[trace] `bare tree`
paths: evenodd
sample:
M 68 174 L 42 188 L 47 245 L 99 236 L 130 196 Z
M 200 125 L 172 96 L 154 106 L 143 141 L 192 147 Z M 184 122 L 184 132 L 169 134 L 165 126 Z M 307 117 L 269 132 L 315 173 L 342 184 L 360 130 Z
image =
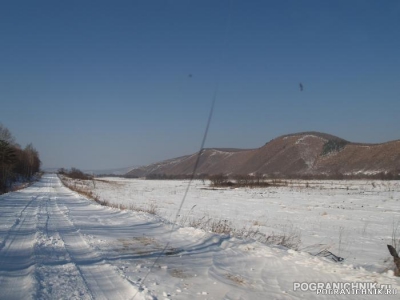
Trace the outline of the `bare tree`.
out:
M 10 145 L 14 145 L 15 143 L 15 139 L 13 135 L 12 134 L 9 129 L 0 123 L 0 140 L 4 141 L 10 144 Z
M 12 168 L 15 163 L 17 159 L 16 155 L 15 150 L 9 143 L 3 140 L 0 140 L 0 192 L 5 192 L 10 182 L 10 180 L 13 174 L 12 173 Z

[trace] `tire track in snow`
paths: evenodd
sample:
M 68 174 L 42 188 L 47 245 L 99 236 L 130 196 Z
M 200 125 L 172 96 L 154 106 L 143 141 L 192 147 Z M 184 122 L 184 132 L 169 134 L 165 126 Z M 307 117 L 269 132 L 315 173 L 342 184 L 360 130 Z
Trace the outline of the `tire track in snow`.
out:
M 57 299 L 69 297 L 67 299 L 93 299 L 93 298 L 78 267 L 73 262 L 59 234 L 58 229 L 56 224 L 58 219 L 57 212 L 55 205 L 56 199 L 49 194 L 45 205 L 45 209 L 40 213 L 38 220 L 40 232 L 37 241 L 36 249 L 38 265 L 36 269 L 36 276 L 39 282 L 39 286 L 37 294 L 37 299 Z
M 2 250 L 5 246 L 7 241 L 10 237 L 11 232 L 18 226 L 24 213 L 29 206 L 30 206 L 32 202 L 38 198 L 38 196 L 32 196 L 30 201 L 26 204 L 18 215 L 18 216 L 11 227 L 10 227 L 2 241 L 0 243 L 0 250 Z
M 122 277 L 117 271 L 115 267 L 105 262 L 102 256 L 93 249 L 84 239 L 65 212 L 69 210 L 65 204 L 59 203 L 58 199 L 52 200 L 50 215 L 51 226 L 54 226 L 64 244 L 65 249 L 71 261 L 76 267 L 85 282 L 89 292 L 94 299 L 128 299 L 137 293 L 138 288 L 134 286 L 126 279 Z M 136 298 L 139 299 L 144 298 L 138 294 Z M 71 199 L 74 199 L 71 192 Z M 65 202 L 66 197 L 63 198 Z
M 36 280 L 34 276 L 35 262 L 33 252 L 37 231 L 37 215 L 40 201 L 38 196 L 33 196 L 20 212 L 18 217 L 7 233 L 1 245 L 0 254 L 0 284 L 1 298 L 8 299 L 26 299 L 33 298 L 35 293 Z M 17 199 L 14 201 L 22 201 Z

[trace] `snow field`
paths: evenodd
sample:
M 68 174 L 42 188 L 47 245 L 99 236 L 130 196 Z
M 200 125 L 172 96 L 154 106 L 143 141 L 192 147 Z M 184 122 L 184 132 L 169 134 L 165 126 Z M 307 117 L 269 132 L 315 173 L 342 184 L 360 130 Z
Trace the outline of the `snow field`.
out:
M 378 284 L 389 284 L 393 288 L 400 289 L 400 280 L 390 271 L 379 273 L 363 267 L 345 263 L 336 263 L 329 259 L 311 255 L 306 251 L 296 251 L 282 247 L 268 246 L 250 239 L 246 240 L 226 235 L 218 235 L 191 227 L 173 227 L 166 219 L 146 213 L 112 208 L 100 205 L 64 187 L 55 175 L 47 174 L 37 183 L 26 189 L 0 196 L 0 299 L 145 299 L 149 300 L 184 299 L 364 299 L 358 295 L 319 295 L 310 291 L 293 291 L 294 282 L 374 282 Z M 217 199 L 209 198 L 209 208 L 214 203 L 216 217 L 223 212 L 240 226 L 247 220 L 252 223 L 255 216 L 264 215 L 260 208 L 281 209 L 276 214 L 276 218 L 288 212 L 279 205 L 289 202 L 277 196 L 283 190 L 209 190 L 198 181 L 191 189 L 192 201 L 206 200 L 212 195 L 218 195 Z M 187 182 L 156 182 L 133 180 L 118 180 L 117 183 L 97 182 L 95 191 L 105 193 L 113 189 L 116 202 L 124 200 L 128 204 L 133 198 L 124 198 L 142 192 L 143 201 L 134 205 L 148 205 L 149 201 L 156 203 L 158 212 L 171 214 Z M 194 207 L 187 204 L 184 208 L 186 213 L 200 216 L 203 209 L 200 202 Z M 305 197 L 313 194 L 312 190 L 294 187 L 286 190 L 289 195 L 299 193 Z M 301 209 L 300 201 L 290 215 L 296 215 L 296 210 L 305 215 L 309 208 Z M 251 200 L 253 211 L 247 212 L 242 198 Z M 279 230 L 279 226 L 275 226 L 268 221 L 264 229 Z M 321 191 L 314 199 L 315 204 L 325 191 Z M 378 215 L 389 209 L 387 205 L 380 205 L 383 209 Z M 327 210 L 327 215 L 334 213 L 324 206 L 320 211 Z M 385 299 L 397 299 L 399 295 L 390 295 Z M 239 214 L 231 216 L 232 209 L 237 210 Z M 370 240 L 374 236 L 366 227 Z M 392 200 L 396 201 L 397 194 L 394 190 Z M 302 229 L 302 245 L 306 232 Z M 168 242 L 166 253 L 161 252 Z M 148 201 L 144 196 L 151 192 Z M 385 192 L 383 186 L 378 195 Z M 292 220 L 294 228 L 299 224 Z M 274 216 L 272 211 L 267 215 Z M 222 206 L 227 203 L 235 204 Z
M 382 272 L 393 267 L 391 258 L 385 245 L 392 243 L 393 229 L 397 227 L 400 239 L 400 181 L 358 181 L 291 181 L 288 187 L 221 189 L 211 189 L 208 182 L 193 181 L 178 220 L 182 224 L 189 226 L 197 220 L 227 220 L 230 226 L 240 231 L 252 230 L 267 235 L 297 235 L 301 238 L 300 250 L 315 254 L 325 249 L 345 259 L 344 263 L 376 272 Z M 189 181 L 175 181 L 105 178 L 101 178 L 93 190 L 103 200 L 128 207 L 132 206 L 145 208 L 151 206 L 156 207 L 158 215 L 170 221 L 174 220 L 178 208 Z

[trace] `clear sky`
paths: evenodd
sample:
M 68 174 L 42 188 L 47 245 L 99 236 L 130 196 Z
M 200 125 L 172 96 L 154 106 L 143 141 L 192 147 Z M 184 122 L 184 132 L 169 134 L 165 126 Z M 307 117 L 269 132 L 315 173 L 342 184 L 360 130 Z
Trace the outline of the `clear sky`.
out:
M 382 142 L 400 138 L 400 1 L 345 0 L 341 1 L 265 1 L 209 0 L 131 1 L 23 1 L 13 0 L 0 2 L 0 122 L 11 130 L 21 145 L 32 142 L 40 152 L 44 167 L 78 167 L 84 169 L 99 169 L 140 165 L 195 152 L 200 146 L 215 86 L 219 83 L 217 101 L 206 147 L 255 148 L 282 134 L 311 130 L 330 133 L 355 142 Z M 298 89 L 301 81 L 305 91 Z

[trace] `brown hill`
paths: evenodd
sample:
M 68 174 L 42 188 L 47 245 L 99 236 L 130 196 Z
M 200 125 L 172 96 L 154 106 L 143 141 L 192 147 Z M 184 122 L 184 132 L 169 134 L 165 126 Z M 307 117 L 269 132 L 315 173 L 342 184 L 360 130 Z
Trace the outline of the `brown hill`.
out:
M 338 137 L 327 134 L 315 132 L 307 132 L 282 136 L 272 140 L 261 147 L 256 149 L 224 149 L 216 148 L 203 150 L 196 174 L 253 174 L 257 173 L 289 176 L 296 175 L 318 175 L 347 174 L 351 175 L 360 174 L 375 174 L 383 172 L 390 173 L 400 172 L 400 140 L 379 144 L 368 144 L 352 143 Z M 197 153 L 177 158 L 134 169 L 125 175 L 130 176 L 147 176 L 151 174 L 184 175 L 192 173 L 197 157 Z

